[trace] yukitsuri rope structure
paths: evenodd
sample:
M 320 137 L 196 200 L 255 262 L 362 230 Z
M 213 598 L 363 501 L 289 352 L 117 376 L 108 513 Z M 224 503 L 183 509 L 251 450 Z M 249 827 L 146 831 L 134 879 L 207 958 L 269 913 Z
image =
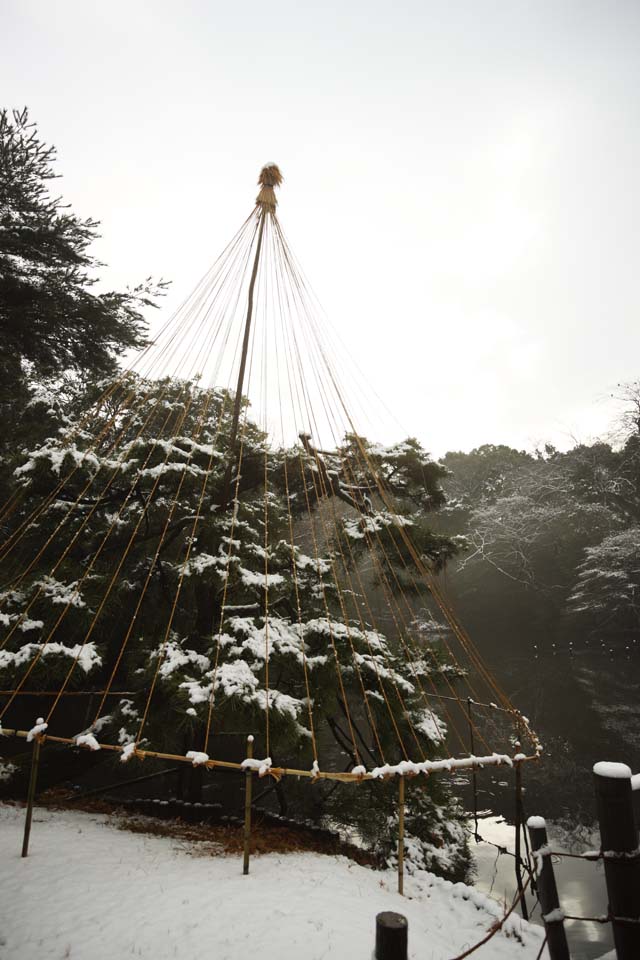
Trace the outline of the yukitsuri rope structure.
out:
M 517 764 L 540 757 L 542 748 L 535 734 L 496 681 L 452 609 L 431 561 L 419 550 L 392 483 L 380 468 L 382 454 L 360 434 L 313 296 L 278 222 L 276 190 L 283 181 L 277 165 L 262 168 L 255 208 L 209 272 L 128 369 L 101 389 L 89 409 L 67 425 L 57 445 L 43 444 L 18 471 L 19 483 L 2 509 L 0 616 L 0 667 L 12 667 L 12 683 L 2 682 L 0 716 L 5 732 L 31 740 L 115 751 L 125 758 L 156 758 L 218 769 L 350 783 Z M 173 582 L 150 662 L 150 683 L 134 692 L 137 732 L 117 742 L 101 741 L 105 705 L 129 682 L 153 588 L 169 556 Z M 233 629 L 250 631 L 250 652 L 231 679 L 243 684 L 263 726 L 254 730 L 264 749 L 264 758 L 226 759 L 209 755 L 222 700 L 229 696 Z M 157 720 L 162 686 L 178 658 L 206 666 L 199 679 L 185 679 L 200 726 L 198 749 L 182 753 L 154 749 L 149 724 Z M 197 629 L 207 643 L 206 654 L 176 646 L 175 631 L 194 572 L 209 565 L 218 578 L 215 609 Z M 93 721 L 84 733 L 74 733 L 67 706 L 77 697 L 88 658 L 95 662 L 96 637 L 110 650 L 109 665 L 103 664 Z M 326 734 L 315 706 L 314 672 L 319 665 L 334 672 L 335 696 L 343 717 L 334 734 L 351 763 L 346 771 L 325 746 Z M 288 712 L 299 726 L 303 719 L 313 765 L 272 763 L 273 730 Z M 259 564 L 253 572 L 242 568 L 239 555 L 248 487 L 247 474 L 260 494 L 251 504 L 262 539 L 254 545 Z M 293 591 L 289 616 L 280 614 L 278 551 L 287 553 Z M 324 638 L 323 650 L 312 652 L 305 638 L 309 624 L 302 592 L 310 589 L 319 612 L 312 623 Z M 426 641 L 415 628 L 417 597 L 440 617 L 440 628 Z M 297 665 L 296 700 L 279 689 L 283 667 L 272 668 L 284 649 Z M 18 710 L 30 695 L 52 699 L 34 727 L 23 729 Z M 129 590 L 129 622 L 108 633 L 117 597 Z M 47 680 L 44 668 L 53 654 L 69 658 L 56 690 Z M 86 539 L 91 546 L 73 582 L 58 582 Z M 260 591 L 257 602 L 235 604 L 237 569 L 245 585 Z M 93 589 L 90 613 L 80 629 L 71 624 Z M 38 497 L 37 468 L 45 463 L 52 479 Z M 285 513 L 278 521 L 273 478 L 280 478 Z M 410 695 L 423 704 L 420 730 L 407 705 Z M 223 518 L 225 534 L 214 541 L 211 517 Z M 423 730 L 439 748 L 429 757 Z M 383 742 L 382 723 L 389 725 L 392 745 Z M 50 528 L 40 540 L 37 532 L 44 521 Z M 397 672 L 400 657 L 409 679 Z M 138 569 L 147 542 L 144 573 Z

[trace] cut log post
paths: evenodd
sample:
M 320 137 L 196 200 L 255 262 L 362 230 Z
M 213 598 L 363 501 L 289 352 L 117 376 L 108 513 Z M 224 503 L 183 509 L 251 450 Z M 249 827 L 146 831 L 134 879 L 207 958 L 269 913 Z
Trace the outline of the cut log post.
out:
M 612 921 L 614 944 L 618 960 L 636 960 L 640 955 L 640 853 L 638 849 L 638 831 L 635 823 L 632 794 L 631 771 L 627 765 L 619 763 L 602 762 L 595 764 L 593 769 L 595 790 L 610 914 Z
M 400 914 L 388 911 L 379 913 L 376 918 L 376 929 L 375 960 L 407 960 L 408 932 L 408 923 L 406 918 Z
M 404 776 L 400 775 L 399 780 L 398 798 L 399 812 L 398 835 L 398 851 L 397 855 L 398 865 L 398 893 L 403 896 L 404 866 L 404 827 L 405 805 L 405 781 Z
M 252 773 L 251 769 L 247 769 L 245 775 L 245 797 L 244 820 L 244 843 L 243 866 L 243 875 L 248 875 L 249 871 L 250 847 L 251 823 L 252 783 Z M 253 754 L 253 736 L 247 737 L 247 758 L 252 758 Z
M 557 887 L 550 853 L 545 852 L 548 848 L 548 840 L 545 821 L 542 817 L 529 817 L 527 823 L 532 849 L 537 867 L 537 879 L 538 895 L 544 923 L 550 960 L 571 960 L 564 926 L 564 915 L 560 908 Z
M 22 850 L 22 858 L 27 857 L 28 853 L 34 801 L 36 788 L 41 745 L 41 739 L 39 735 L 36 735 L 33 742 L 33 747 L 30 777 L 28 789 L 27 804 Z

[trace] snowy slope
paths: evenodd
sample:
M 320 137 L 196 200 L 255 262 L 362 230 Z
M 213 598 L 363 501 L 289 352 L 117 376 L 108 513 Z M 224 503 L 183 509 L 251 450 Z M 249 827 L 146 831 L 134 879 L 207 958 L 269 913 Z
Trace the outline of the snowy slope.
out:
M 29 858 L 20 859 L 24 810 L 0 805 L 0 957 L 4 960 L 112 960 L 130 957 L 148 959 L 223 960 L 260 954 L 261 960 L 370 959 L 374 944 L 375 916 L 381 910 L 399 911 L 408 917 L 410 955 L 418 960 L 448 960 L 483 937 L 501 911 L 497 904 L 468 887 L 447 883 L 425 872 L 405 881 L 406 897 L 394 893 L 396 878 L 391 872 L 375 872 L 346 859 L 310 853 L 283 855 L 273 854 L 252 858 L 250 877 L 242 877 L 239 858 L 209 855 L 213 851 L 173 840 L 121 831 L 104 815 L 36 809 Z M 512 915 L 507 924 L 511 934 L 499 933 L 475 954 L 479 960 L 536 960 L 542 941 L 542 932 Z

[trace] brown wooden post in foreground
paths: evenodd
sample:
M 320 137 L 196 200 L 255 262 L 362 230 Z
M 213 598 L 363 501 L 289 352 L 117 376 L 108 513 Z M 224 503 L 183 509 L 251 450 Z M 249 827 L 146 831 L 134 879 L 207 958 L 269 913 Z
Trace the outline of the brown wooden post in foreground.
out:
M 403 915 L 393 912 L 380 912 L 376 918 L 376 931 L 375 960 L 407 960 L 408 928 L 408 921 Z
M 550 960 L 571 960 L 564 927 L 564 915 L 560 908 L 557 887 L 550 854 L 543 852 L 549 848 L 545 821 L 542 817 L 531 816 L 527 822 L 531 844 L 537 866 L 537 890 L 547 938 L 547 944 Z
M 248 875 L 249 871 L 251 820 L 252 786 L 252 771 L 249 767 L 245 774 L 245 799 L 244 822 L 244 843 L 243 866 L 243 875 Z M 253 758 L 253 744 L 254 738 L 250 735 L 247 739 L 247 759 Z
M 404 826 L 405 804 L 405 777 L 400 774 L 399 781 L 398 797 L 399 809 L 398 840 L 398 852 L 397 856 L 398 864 L 398 893 L 403 896 L 404 864 Z
M 22 858 L 26 857 L 28 853 L 30 835 L 34 800 L 36 789 L 41 743 L 41 736 L 35 735 L 33 743 L 33 749 L 30 776 L 27 800 L 27 806 L 22 851 Z
M 638 832 L 634 817 L 630 768 L 622 763 L 600 762 L 593 766 L 595 790 L 606 881 L 615 948 L 618 960 L 637 960 L 640 956 L 640 854 L 638 850 Z

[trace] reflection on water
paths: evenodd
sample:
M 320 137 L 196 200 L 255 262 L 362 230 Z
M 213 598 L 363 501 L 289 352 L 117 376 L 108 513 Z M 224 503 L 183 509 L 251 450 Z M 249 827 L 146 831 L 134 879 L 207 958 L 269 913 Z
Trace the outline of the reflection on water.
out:
M 512 856 L 501 854 L 492 844 L 496 844 L 514 853 L 514 828 L 501 817 L 492 816 L 479 819 L 479 832 L 486 842 L 475 843 L 472 839 L 471 847 L 477 867 L 476 887 L 500 901 L 511 903 L 516 893 L 515 862 Z M 554 858 L 554 869 L 557 881 L 561 905 L 565 913 L 577 916 L 598 916 L 606 912 L 607 902 L 604 874 L 601 862 L 596 863 L 568 858 Z M 565 922 L 572 960 L 593 960 L 613 947 L 610 925 L 572 921 Z M 553 822 L 547 822 L 548 834 L 554 849 L 567 850 L 567 839 L 565 831 L 554 832 Z M 539 905 L 533 910 L 535 897 L 526 893 L 532 922 L 542 923 Z
M 539 643 L 539 634 L 520 622 L 519 643 L 513 643 L 513 621 L 505 622 L 489 633 L 479 617 L 469 616 L 471 633 L 479 637 L 481 651 L 504 689 L 530 719 L 545 748 L 541 762 L 523 765 L 525 815 L 535 814 L 546 817 L 552 848 L 574 852 L 600 847 L 597 829 L 592 842 L 579 835 L 596 817 L 592 769 L 595 762 L 603 760 L 626 762 L 634 772 L 640 772 L 640 714 L 637 693 L 640 676 L 640 656 L 636 653 L 604 656 L 600 650 L 585 648 L 570 654 L 563 650 L 560 634 L 553 653 L 533 652 L 533 643 Z M 562 906 L 566 913 L 582 916 L 598 916 L 607 912 L 607 894 L 602 864 L 564 858 L 554 864 Z M 480 834 L 514 851 L 514 830 L 502 818 L 514 822 L 514 782 L 506 768 L 478 772 L 477 807 L 494 815 L 482 818 Z M 471 843 L 478 867 L 477 887 L 511 903 L 516 889 L 514 858 L 498 855 L 494 846 Z M 593 960 L 613 947 L 610 925 L 566 921 L 572 960 Z M 467 810 L 474 809 L 469 781 L 455 784 Z M 640 791 L 634 794 L 636 813 L 640 818 Z M 540 923 L 539 906 L 532 919 Z M 575 837 L 567 836 L 566 823 Z M 559 821 L 566 827 L 559 831 Z

